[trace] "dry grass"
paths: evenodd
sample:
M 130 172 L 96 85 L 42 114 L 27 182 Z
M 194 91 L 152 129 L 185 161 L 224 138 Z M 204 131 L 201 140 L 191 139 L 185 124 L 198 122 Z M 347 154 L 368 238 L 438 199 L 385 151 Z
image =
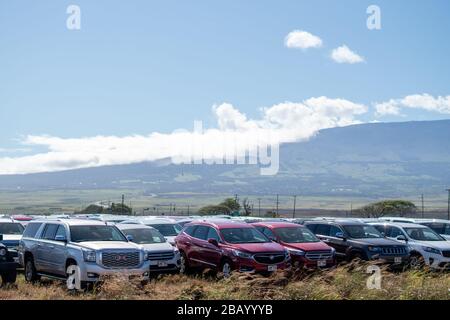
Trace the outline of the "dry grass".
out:
M 88 292 L 68 293 L 62 282 L 45 280 L 37 284 L 30 284 L 23 281 L 23 276 L 19 276 L 17 283 L 11 286 L 0 288 L 0 299 L 52 300 L 69 299 L 85 300 L 98 299 L 108 300 L 123 299 L 179 300 L 216 299 L 231 300 L 248 299 L 256 300 L 287 299 L 309 300 L 328 299 L 386 299 L 390 300 L 399 299 L 435 299 L 448 300 L 450 296 L 450 273 L 423 271 L 408 271 L 400 273 L 393 273 L 382 269 L 382 281 L 380 290 L 367 288 L 366 283 L 369 276 L 366 272 L 367 264 L 361 263 L 354 263 L 326 271 L 308 272 L 280 272 L 269 277 L 250 274 L 235 274 L 229 279 L 217 279 L 214 275 L 206 274 L 188 276 L 180 275 L 173 275 L 161 276 L 145 285 L 118 277 L 108 279 L 101 285 Z

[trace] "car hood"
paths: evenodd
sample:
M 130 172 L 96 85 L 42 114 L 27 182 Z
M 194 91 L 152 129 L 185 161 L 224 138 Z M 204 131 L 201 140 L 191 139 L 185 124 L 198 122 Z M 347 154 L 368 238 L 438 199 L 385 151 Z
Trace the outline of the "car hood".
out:
M 327 250 L 331 250 L 331 247 L 326 244 L 323 242 L 302 243 L 288 243 L 282 242 L 281 244 L 287 248 L 290 249 L 298 249 L 304 251 L 314 251 Z
M 97 241 L 95 242 L 83 242 L 77 243 L 78 245 L 87 249 L 95 250 L 99 250 L 128 249 L 140 249 L 141 247 L 136 244 L 130 242 L 114 241 Z
M 351 241 L 362 244 L 363 245 L 384 246 L 388 245 L 389 246 L 405 246 L 405 244 L 401 243 L 398 241 L 393 240 L 384 238 L 370 238 L 368 239 L 350 239 Z
M 233 244 L 229 246 L 233 248 L 241 251 L 245 251 L 253 253 L 269 252 L 273 252 L 284 251 L 284 247 L 280 245 L 281 244 L 270 242 L 266 243 L 253 243 L 237 244 Z
M 146 250 L 151 251 L 173 251 L 174 249 L 174 248 L 170 243 L 166 242 L 164 243 L 145 244 L 142 244 L 142 245 Z
M 414 241 L 415 244 L 419 244 L 425 246 L 429 246 L 437 249 L 444 250 L 449 250 L 450 248 L 450 241 Z
M 447 240 L 450 240 L 450 235 L 442 235 L 441 233 L 441 236 Z

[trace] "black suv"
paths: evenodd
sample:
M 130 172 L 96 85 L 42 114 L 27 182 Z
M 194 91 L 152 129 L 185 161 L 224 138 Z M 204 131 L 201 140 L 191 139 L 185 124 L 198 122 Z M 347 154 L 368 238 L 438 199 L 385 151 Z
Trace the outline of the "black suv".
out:
M 358 258 L 362 260 L 384 260 L 386 263 L 394 265 L 405 265 L 409 260 L 409 250 L 407 246 L 399 242 L 385 238 L 377 229 L 370 225 L 352 220 L 334 220 L 330 221 L 310 221 L 304 224 L 323 241 L 329 245 L 335 248 L 337 257 L 349 261 Z
M 14 283 L 16 279 L 17 271 L 16 272 L 17 265 L 7 248 L 6 246 L 1 243 L 0 244 L 0 274 L 2 281 L 3 284 L 8 283 Z M 0 236 L 0 241 L 2 241 L 4 236 L 0 235 Z

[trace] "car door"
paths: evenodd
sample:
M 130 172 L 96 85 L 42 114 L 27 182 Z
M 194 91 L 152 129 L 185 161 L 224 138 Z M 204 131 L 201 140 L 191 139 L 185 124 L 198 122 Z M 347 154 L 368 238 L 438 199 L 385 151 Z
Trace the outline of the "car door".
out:
M 331 246 L 336 249 L 336 254 L 340 256 L 345 256 L 347 251 L 348 246 L 347 241 L 338 236 L 339 234 L 341 235 L 345 235 L 344 231 L 337 225 L 331 225 L 328 227 L 330 227 L 328 231 L 328 240 L 327 244 Z
M 39 240 L 38 245 L 36 261 L 36 268 L 40 271 L 48 273 L 52 273 L 51 262 L 53 249 L 54 245 L 50 241 L 54 240 L 59 224 L 53 224 L 49 223 L 44 226 L 44 229 Z
M 60 236 L 67 240 L 67 232 L 64 225 L 59 225 L 59 226 L 56 232 L 54 240 L 49 243 L 50 247 L 52 251 L 52 255 L 50 258 L 50 265 L 55 274 L 59 275 L 64 276 L 66 275 L 65 264 L 67 252 L 67 242 L 63 241 L 56 241 L 56 237 Z M 53 242 L 53 248 L 51 247 Z
M 208 227 L 208 232 L 206 238 L 206 240 L 212 239 L 216 240 L 219 245 L 219 246 L 217 246 L 206 241 L 201 250 L 201 256 L 205 257 L 205 260 L 209 263 L 215 265 L 216 267 L 220 265 L 220 263 L 222 256 L 222 251 L 220 247 L 220 243 L 222 242 L 222 241 L 216 229 L 212 227 Z
M 207 266 L 212 267 L 216 265 L 211 262 L 207 261 L 207 256 L 203 253 L 206 253 L 204 249 L 207 242 L 207 236 L 209 231 L 208 226 L 198 225 L 194 231 L 192 237 L 191 251 L 191 255 L 190 260 L 196 264 L 203 267 Z

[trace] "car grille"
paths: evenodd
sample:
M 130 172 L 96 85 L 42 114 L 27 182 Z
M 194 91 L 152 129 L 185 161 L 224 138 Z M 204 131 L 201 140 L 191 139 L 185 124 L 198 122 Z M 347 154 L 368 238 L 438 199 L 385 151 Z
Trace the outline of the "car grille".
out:
M 140 251 L 130 251 L 128 252 L 102 252 L 102 263 L 104 267 L 111 268 L 129 268 L 138 267 L 140 264 Z
M 259 263 L 264 264 L 277 264 L 283 262 L 285 259 L 285 254 L 275 253 L 262 253 L 260 254 L 255 254 L 254 256 L 254 260 Z
M 450 251 L 442 251 L 443 256 L 449 258 L 450 258 Z
M 382 254 L 385 255 L 405 255 L 406 253 L 406 248 L 402 247 L 383 247 L 382 250 Z
M 152 261 L 170 260 L 174 258 L 174 254 L 175 255 L 173 251 L 166 251 L 162 252 L 148 253 L 148 259 Z
M 331 259 L 333 255 L 331 250 L 323 250 L 321 251 L 310 251 L 305 254 L 305 257 L 310 260 L 326 260 Z

